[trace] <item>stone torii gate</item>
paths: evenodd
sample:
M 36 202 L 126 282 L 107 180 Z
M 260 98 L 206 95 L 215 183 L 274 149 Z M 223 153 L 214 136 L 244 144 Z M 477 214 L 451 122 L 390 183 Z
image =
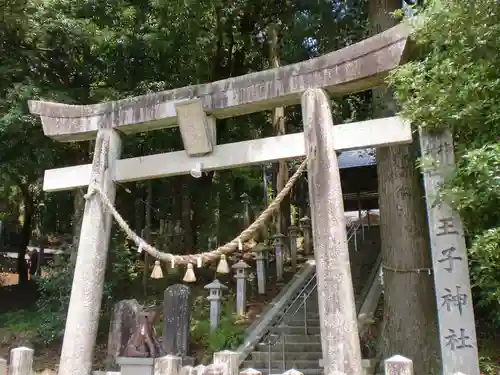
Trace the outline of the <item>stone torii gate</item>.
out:
M 96 139 L 93 163 L 45 171 L 44 191 L 62 191 L 95 184 L 113 201 L 115 194 L 115 182 L 134 181 L 186 174 L 193 170 L 215 170 L 307 156 L 310 196 L 317 275 L 323 359 L 326 374 L 361 374 L 361 358 L 346 236 L 340 179 L 335 150 L 346 150 L 412 143 L 411 126 L 395 117 L 334 126 L 328 94 L 341 95 L 362 91 L 381 85 L 389 72 L 401 63 L 410 30 L 404 25 L 399 25 L 382 33 L 337 51 L 300 63 L 210 83 L 171 90 L 112 102 L 79 106 L 39 101 L 29 101 L 30 112 L 40 115 L 45 135 L 62 142 L 80 141 Z M 98 323 L 112 215 L 105 211 L 98 195 L 91 195 L 86 202 L 59 369 L 59 375 L 85 375 L 90 373 Z M 232 117 L 298 103 L 302 105 L 304 132 L 222 145 L 215 145 L 215 120 Z M 185 150 L 120 160 L 120 136 L 179 125 Z M 468 375 L 476 373 L 463 371 Z

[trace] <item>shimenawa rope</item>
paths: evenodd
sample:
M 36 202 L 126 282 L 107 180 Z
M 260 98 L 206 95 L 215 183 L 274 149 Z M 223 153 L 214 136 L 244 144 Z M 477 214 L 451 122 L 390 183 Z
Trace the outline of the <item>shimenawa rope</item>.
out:
M 85 196 L 85 199 L 89 199 L 94 193 L 98 193 L 103 203 L 110 212 L 120 227 L 125 233 L 140 249 L 144 250 L 153 257 L 159 260 L 172 263 L 172 265 L 177 264 L 183 264 L 196 263 L 201 259 L 202 263 L 217 260 L 221 255 L 230 253 L 237 249 L 244 242 L 250 239 L 260 226 L 265 223 L 276 209 L 277 209 L 284 198 L 290 191 L 294 184 L 307 167 L 307 157 L 301 164 L 297 170 L 273 201 L 248 228 L 241 232 L 241 234 L 226 244 L 210 251 L 198 254 L 176 255 L 160 251 L 149 244 L 132 230 L 116 209 L 112 203 L 101 188 L 96 184 L 91 185 L 89 191 Z

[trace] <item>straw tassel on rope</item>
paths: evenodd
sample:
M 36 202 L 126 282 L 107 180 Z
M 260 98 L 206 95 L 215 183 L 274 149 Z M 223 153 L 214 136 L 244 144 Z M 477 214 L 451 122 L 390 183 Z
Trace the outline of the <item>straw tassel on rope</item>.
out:
M 251 238 L 254 233 L 264 224 L 279 207 L 285 196 L 288 195 L 294 184 L 307 167 L 307 158 L 306 158 L 276 197 L 251 225 L 239 234 L 237 238 L 214 250 L 208 251 L 200 255 L 209 259 L 220 256 L 221 258 L 217 271 L 219 273 L 229 273 L 229 267 L 223 253 L 230 253 L 237 249 L 242 251 L 243 243 Z M 126 234 L 138 247 L 138 252 L 146 251 L 151 256 L 161 261 L 170 262 L 171 268 L 175 268 L 175 263 L 186 264 L 193 262 L 198 262 L 196 256 L 190 255 L 176 255 L 160 251 L 146 242 L 138 235 L 133 231 L 116 209 L 113 204 L 100 187 L 101 186 L 92 184 L 89 188 L 89 191 L 85 198 L 89 199 L 93 194 L 98 193 L 103 203 L 116 221 L 118 225 Z
M 194 272 L 193 265 L 190 263 L 187 264 L 187 269 L 183 279 L 183 281 L 189 283 L 196 282 L 196 277 Z
M 217 267 L 216 272 L 222 274 L 227 274 L 230 272 L 229 269 L 228 263 L 225 255 L 222 255 L 221 254 L 219 263 Z
M 160 261 L 156 260 L 151 274 L 151 278 L 154 279 L 159 279 L 163 278 L 163 274 Z

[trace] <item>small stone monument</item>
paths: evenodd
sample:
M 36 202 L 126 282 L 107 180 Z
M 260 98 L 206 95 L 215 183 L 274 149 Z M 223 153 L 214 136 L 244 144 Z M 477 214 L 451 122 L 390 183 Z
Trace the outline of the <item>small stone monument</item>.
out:
M 116 358 L 122 355 L 125 349 L 129 339 L 137 323 L 138 315 L 142 309 L 139 303 L 134 299 L 129 300 L 123 300 L 116 303 L 114 307 L 109 331 L 107 352 L 106 367 L 109 370 L 117 370 L 118 366 L 116 362 Z
M 185 366 L 187 365 L 194 366 L 194 358 L 188 357 L 189 351 L 190 313 L 190 288 L 181 284 L 176 284 L 167 288 L 164 293 L 164 298 L 163 309 L 164 313 L 163 334 L 163 354 L 177 356 L 182 358 L 182 365 Z
M 120 366 L 120 371 L 121 375 L 153 375 L 154 371 L 154 359 L 159 357 L 161 352 L 161 348 L 154 329 L 154 323 L 159 313 L 159 308 L 151 307 L 141 311 L 138 315 L 137 322 L 124 350 L 122 355 L 115 360 Z

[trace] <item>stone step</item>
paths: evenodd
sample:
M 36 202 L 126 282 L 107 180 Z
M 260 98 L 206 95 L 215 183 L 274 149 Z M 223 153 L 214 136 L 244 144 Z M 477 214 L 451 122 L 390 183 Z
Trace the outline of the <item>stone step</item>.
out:
M 305 321 L 303 318 L 294 316 L 292 320 L 285 320 L 286 324 L 286 325 L 294 327 L 300 326 L 301 327 L 305 325 Z M 310 318 L 308 317 L 306 321 L 307 321 L 308 328 L 309 327 L 320 327 L 320 322 L 319 318 Z
M 300 314 L 319 314 L 319 307 L 317 303 L 317 302 L 312 301 L 308 301 L 308 304 L 306 309 L 304 309 L 304 306 L 296 305 L 292 306 L 285 314 L 285 316 L 296 316 Z
M 282 326 L 272 327 L 270 331 L 279 335 L 285 334 L 288 338 L 289 335 L 306 335 L 305 327 L 302 323 L 302 326 L 292 326 L 288 325 Z M 309 326 L 308 324 L 307 331 L 307 336 L 312 335 L 320 335 L 320 329 L 319 324 L 316 326 Z
M 285 350 L 289 352 L 297 352 L 301 351 L 306 352 L 316 352 L 322 350 L 321 343 L 319 337 L 316 342 L 312 342 L 302 341 L 303 342 L 291 341 L 285 340 Z M 260 343 L 255 346 L 255 351 L 262 352 L 268 352 L 269 350 L 268 345 L 264 343 Z M 271 346 L 271 352 L 276 352 L 281 353 L 282 347 L 281 341 L 278 342 Z
M 283 337 L 285 337 L 285 342 L 298 343 L 302 343 L 302 342 L 306 343 L 321 342 L 321 338 L 320 334 L 310 334 L 306 335 L 302 332 L 298 334 L 287 334 Z M 279 334 L 271 333 L 268 337 L 268 339 L 272 342 L 274 342 L 278 340 L 281 340 L 282 336 L 283 335 Z M 268 341 L 267 339 L 266 342 Z M 282 341 L 277 341 L 280 342 Z
M 288 351 L 286 354 L 286 358 L 294 358 L 298 360 L 319 360 L 322 356 L 322 352 L 320 351 L 311 352 L 307 351 L 299 351 L 295 352 Z M 259 362 L 265 361 L 266 364 L 270 356 L 272 360 L 282 360 L 282 352 L 280 351 L 270 352 L 272 353 L 264 352 L 257 352 L 255 351 L 251 353 L 249 360 Z
M 306 368 L 313 369 L 321 369 L 319 366 L 319 359 L 309 360 L 299 360 L 295 359 L 290 356 L 285 356 L 285 369 L 291 369 L 293 368 L 299 370 Z M 242 368 L 268 368 L 268 362 L 264 360 L 262 361 L 249 360 L 245 360 L 242 364 Z M 282 360 L 271 360 L 271 368 L 283 368 L 282 364 Z
M 304 314 L 304 311 L 303 310 L 299 311 L 294 315 L 293 316 L 288 314 L 284 316 L 288 317 L 291 317 L 292 320 L 303 319 L 305 315 L 309 320 L 319 320 L 320 318 L 319 311 L 311 309 L 308 309 L 306 314 Z

